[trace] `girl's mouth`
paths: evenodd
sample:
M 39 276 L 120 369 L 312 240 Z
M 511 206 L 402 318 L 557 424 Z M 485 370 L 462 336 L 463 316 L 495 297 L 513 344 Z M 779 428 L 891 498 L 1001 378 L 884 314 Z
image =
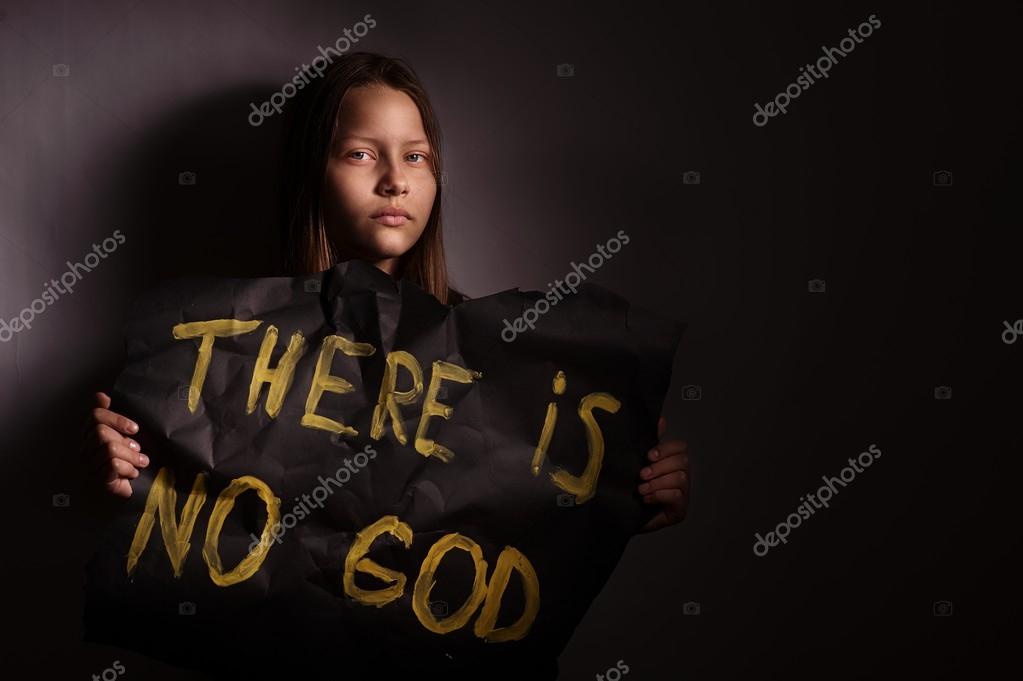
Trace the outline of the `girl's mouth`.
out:
M 373 220 L 379 223 L 390 226 L 399 226 L 404 224 L 410 219 L 401 215 L 392 215 L 382 214 L 384 215 L 379 215 L 373 218 Z

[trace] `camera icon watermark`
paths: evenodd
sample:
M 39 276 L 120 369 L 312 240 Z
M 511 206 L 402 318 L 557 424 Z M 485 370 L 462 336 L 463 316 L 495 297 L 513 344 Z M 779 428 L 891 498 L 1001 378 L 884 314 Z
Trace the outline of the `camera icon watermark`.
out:
M 576 504 L 576 496 L 571 494 L 563 493 L 557 495 L 556 502 L 558 507 L 574 507 Z
M 308 279 L 303 282 L 303 288 L 306 293 L 319 293 L 321 290 L 321 283 L 319 279 Z
M 688 171 L 683 174 L 682 180 L 684 185 L 697 185 L 701 184 L 701 173 L 698 171 Z
M 698 385 L 685 385 L 682 389 L 682 394 L 683 400 L 693 401 L 702 400 L 702 386 Z
M 188 401 L 190 397 L 191 391 L 191 385 L 179 385 L 177 391 L 177 399 L 184 401 Z
M 934 388 L 934 399 L 939 400 L 947 400 L 951 399 L 951 387 L 946 385 L 947 386 L 938 386 Z
M 52 496 L 52 505 L 56 508 L 69 508 L 71 501 L 70 495 L 63 493 L 57 493 Z
M 934 616 L 951 616 L 953 613 L 953 604 L 949 601 L 941 600 L 943 601 L 935 601 L 933 605 L 933 612 Z
M 182 616 L 190 616 L 195 615 L 197 610 L 196 605 L 194 602 L 185 601 L 178 604 L 178 614 Z
M 556 66 L 556 75 L 561 78 L 572 77 L 574 76 L 574 64 L 562 63 Z
M 826 293 L 826 284 L 825 280 L 821 279 L 812 279 L 808 281 L 808 293 Z
M 439 618 L 448 616 L 448 606 L 447 602 L 440 600 L 437 601 L 430 601 L 429 606 L 430 611 L 433 616 Z
M 68 64 L 63 63 L 59 63 L 52 66 L 52 73 L 53 77 L 59 77 L 64 78 L 69 77 L 70 73 L 70 68 Z
M 436 181 L 439 186 L 446 186 L 448 183 L 448 176 L 446 171 L 441 171 L 435 174 Z
M 933 172 L 932 180 L 934 186 L 952 186 L 952 171 L 942 170 Z
M 692 616 L 701 614 L 701 606 L 699 602 L 690 601 L 683 604 L 683 614 L 687 616 Z
M 197 179 L 196 173 L 192 171 L 181 171 L 178 175 L 178 184 L 182 186 L 192 186 L 196 185 Z

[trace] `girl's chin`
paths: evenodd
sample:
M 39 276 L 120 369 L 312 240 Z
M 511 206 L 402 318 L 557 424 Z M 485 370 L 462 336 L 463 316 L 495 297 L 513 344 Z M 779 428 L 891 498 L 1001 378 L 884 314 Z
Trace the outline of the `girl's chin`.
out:
M 419 236 L 419 231 L 412 227 L 405 226 L 399 227 L 392 227 L 376 225 L 372 233 L 368 235 L 364 245 L 364 251 L 379 258 L 395 258 L 403 255 L 412 248 Z

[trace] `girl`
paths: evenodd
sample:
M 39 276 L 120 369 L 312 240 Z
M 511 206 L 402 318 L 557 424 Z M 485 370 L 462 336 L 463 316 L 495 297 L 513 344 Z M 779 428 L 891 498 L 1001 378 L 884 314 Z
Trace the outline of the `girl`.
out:
M 343 56 L 329 67 L 315 86 L 302 93 L 307 99 L 292 131 L 286 178 L 288 202 L 284 266 L 290 276 L 319 272 L 354 257 L 371 263 L 390 275 L 413 282 L 445 304 L 456 305 L 466 297 L 449 286 L 442 238 L 440 129 L 429 99 L 411 67 L 401 60 L 363 52 Z M 137 424 L 109 409 L 110 397 L 98 392 L 87 446 L 98 467 L 100 480 L 109 493 L 126 498 L 132 494 L 131 482 L 150 461 L 131 436 L 139 431 Z M 646 503 L 661 507 L 642 531 L 659 529 L 683 520 L 688 501 L 688 460 L 684 441 L 662 441 L 647 454 L 651 464 L 642 470 L 638 490 Z M 665 420 L 659 419 L 659 437 L 664 434 Z

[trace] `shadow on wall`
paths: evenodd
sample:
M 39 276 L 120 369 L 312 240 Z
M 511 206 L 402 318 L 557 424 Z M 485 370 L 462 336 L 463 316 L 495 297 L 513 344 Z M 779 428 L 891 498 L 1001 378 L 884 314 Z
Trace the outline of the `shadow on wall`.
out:
M 150 127 L 130 155 L 117 161 L 109 177 L 93 178 L 100 191 L 93 199 L 96 210 L 128 235 L 132 259 L 107 270 L 110 305 L 126 306 L 138 293 L 167 278 L 198 275 L 245 277 L 279 275 L 280 232 L 283 219 L 282 185 L 285 133 L 293 115 L 288 108 L 254 128 L 248 121 L 251 101 L 258 105 L 280 86 L 252 84 L 183 104 Z M 95 547 L 96 535 L 120 506 L 120 501 L 102 493 L 92 471 L 81 464 L 81 445 L 95 390 L 109 391 L 123 361 L 120 326 L 102 332 L 110 337 L 102 352 L 82 352 L 79 368 L 33 402 L 39 406 L 26 419 L 5 419 L 3 438 L 5 480 L 18 480 L 10 500 L 17 508 L 34 509 L 28 522 L 18 523 L 13 540 L 39 559 L 5 566 L 5 581 L 22 585 L 15 597 L 30 615 L 25 621 L 25 632 L 48 630 L 60 653 L 52 664 L 72 675 L 109 666 L 111 655 L 131 662 L 129 668 L 148 669 L 150 678 L 190 678 L 132 653 L 100 646 L 83 646 L 80 634 L 82 569 Z M 55 613 L 31 601 L 42 587 L 59 607 Z
M 250 102 L 262 103 L 277 85 L 246 86 L 189 103 L 170 113 L 153 128 L 135 154 L 124 160 L 122 180 L 114 185 L 133 189 L 108 198 L 112 205 L 122 201 L 122 224 L 129 225 L 140 246 L 138 290 L 168 277 L 195 275 L 251 277 L 279 275 L 280 235 L 284 220 L 282 189 L 285 136 L 293 106 L 253 127 L 249 122 Z

